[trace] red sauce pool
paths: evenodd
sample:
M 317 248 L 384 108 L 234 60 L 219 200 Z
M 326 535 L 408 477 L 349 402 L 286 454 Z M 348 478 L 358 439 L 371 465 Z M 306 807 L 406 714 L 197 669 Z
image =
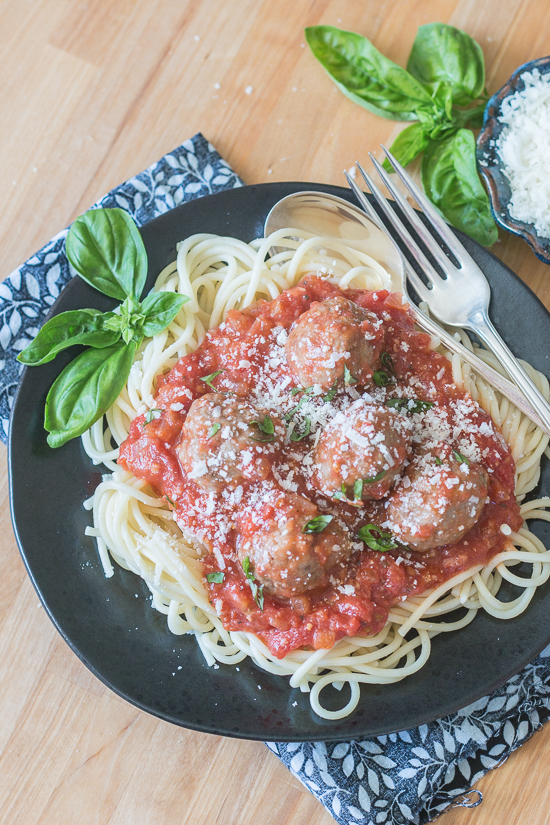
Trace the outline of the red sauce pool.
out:
M 250 309 L 229 312 L 225 323 L 208 333 L 200 348 L 180 360 L 169 373 L 159 377 L 155 405 L 162 413 L 147 424 L 143 414 L 133 421 L 128 439 L 121 447 L 119 465 L 146 481 L 174 504 L 179 526 L 201 537 L 211 551 L 204 559 L 204 575 L 224 569 L 222 583 L 207 583 L 210 599 L 227 630 L 254 632 L 279 659 L 298 647 L 329 648 L 345 636 L 369 636 L 385 625 L 390 608 L 401 600 L 419 594 L 478 564 L 485 564 L 505 547 L 508 538 L 499 530 L 504 523 L 516 532 L 522 523 L 514 493 L 515 466 L 509 450 L 487 414 L 471 401 L 471 397 L 453 384 L 449 360 L 429 349 L 430 337 L 416 330 L 401 296 L 382 291 L 343 290 L 313 275 L 270 302 L 261 301 Z M 290 392 L 295 386 L 277 340 L 314 303 L 340 294 L 383 318 L 386 351 L 392 359 L 398 384 L 380 391 L 397 398 L 408 392 L 453 416 L 455 439 L 465 439 L 478 451 L 489 474 L 489 489 L 486 503 L 477 524 L 459 541 L 419 555 L 402 547 L 382 554 L 365 546 L 353 553 L 338 581 L 327 588 L 289 599 L 278 599 L 266 594 L 261 610 L 235 553 L 236 523 L 255 485 L 241 491 L 240 497 L 226 493 L 218 496 L 205 492 L 196 482 L 183 476 L 176 450 L 183 422 L 193 401 L 212 390 L 201 378 L 223 369 L 211 383 L 217 392 L 233 392 L 250 398 L 257 407 L 262 395 L 271 413 L 278 393 L 285 397 L 277 401 L 282 410 L 297 402 Z M 287 488 L 318 501 L 321 496 L 310 488 L 300 471 L 301 462 L 313 447 L 313 435 L 283 446 L 277 459 L 279 472 L 266 483 Z M 377 504 L 358 511 L 352 507 L 324 499 L 324 512 L 338 515 L 355 530 L 377 518 Z M 340 390 L 339 404 L 351 403 L 358 390 Z M 273 517 L 266 502 L 265 518 Z

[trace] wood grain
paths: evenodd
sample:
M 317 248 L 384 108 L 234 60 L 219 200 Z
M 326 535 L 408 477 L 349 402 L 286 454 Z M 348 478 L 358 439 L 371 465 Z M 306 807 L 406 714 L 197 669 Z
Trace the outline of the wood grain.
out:
M 201 130 L 245 181 L 306 180 L 343 184 L 342 171 L 393 138 L 403 126 L 371 115 L 342 96 L 304 46 L 303 26 L 325 22 L 365 34 L 390 57 L 404 65 L 418 25 L 438 20 L 462 27 L 480 42 L 486 55 L 489 90 L 495 91 L 519 64 L 550 52 L 550 4 L 534 0 L 234 0 L 3 0 L 0 4 L 0 173 L 2 278 L 110 188 L 138 172 L 196 132 Z M 262 744 L 219 738 L 174 727 L 150 717 L 121 700 L 88 672 L 55 632 L 28 580 L 10 527 L 4 448 L 0 448 L 0 562 L 0 823 L 19 825 L 78 823 L 105 825 L 133 825 L 137 822 L 264 825 L 329 824 L 333 819 Z M 476 810 L 454 809 L 446 815 L 446 824 L 513 822 L 546 823 L 550 797 L 549 726 L 477 784 L 486 799 Z M 548 270 L 519 239 L 504 234 L 493 250 L 550 306 Z

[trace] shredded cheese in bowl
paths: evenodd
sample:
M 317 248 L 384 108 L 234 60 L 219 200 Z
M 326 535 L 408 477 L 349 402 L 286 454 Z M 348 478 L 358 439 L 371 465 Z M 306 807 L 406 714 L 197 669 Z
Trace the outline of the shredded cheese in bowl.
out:
M 512 194 L 508 207 L 511 217 L 533 225 L 537 233 L 546 238 L 550 238 L 550 76 L 543 74 L 536 68 L 531 71 L 520 75 L 525 88 L 503 99 L 499 120 L 505 127 L 496 141 L 497 152 L 502 162 L 502 170 L 509 181 Z

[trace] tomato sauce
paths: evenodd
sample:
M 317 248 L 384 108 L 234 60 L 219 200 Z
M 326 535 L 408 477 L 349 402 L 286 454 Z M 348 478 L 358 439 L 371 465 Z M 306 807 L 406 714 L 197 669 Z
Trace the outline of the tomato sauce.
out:
M 472 402 L 469 395 L 454 385 L 449 360 L 430 349 L 430 337 L 414 328 L 413 320 L 399 294 L 340 288 L 316 276 L 309 276 L 298 286 L 284 292 L 272 302 L 261 301 L 244 311 L 230 311 L 224 324 L 208 333 L 202 344 L 157 380 L 156 419 L 140 415 L 133 421 L 128 439 L 121 447 L 119 464 L 147 482 L 168 499 L 183 530 L 196 536 L 207 549 L 203 562 L 205 580 L 210 599 L 227 630 L 254 632 L 279 659 L 297 648 L 327 649 L 344 636 L 368 636 L 378 632 L 385 624 L 391 607 L 407 597 L 418 595 L 477 564 L 484 564 L 506 546 L 508 539 L 500 530 L 502 524 L 515 531 L 523 524 L 514 493 L 515 465 L 508 448 L 487 414 Z M 263 387 L 268 410 L 285 410 L 297 402 L 288 365 L 273 341 L 317 301 L 342 295 L 383 319 L 386 351 L 390 357 L 396 383 L 380 392 L 396 398 L 408 391 L 453 415 L 455 437 L 468 439 L 489 474 L 488 496 L 478 522 L 460 541 L 420 554 L 403 547 L 383 553 L 364 546 L 354 551 L 334 582 L 327 587 L 287 599 L 260 594 L 238 560 L 235 551 L 237 534 L 249 528 L 239 520 L 254 487 L 241 489 L 239 494 L 208 495 L 193 479 L 184 477 L 176 452 L 181 430 L 192 402 L 212 390 L 250 397 L 257 407 L 259 387 Z M 300 465 L 311 452 L 315 437 L 314 433 L 282 446 L 277 457 L 279 471 L 270 478 L 270 484 L 314 498 Z M 380 503 L 366 502 L 360 510 L 341 502 L 324 502 L 326 512 L 334 513 L 356 532 L 365 523 L 380 523 Z M 223 570 L 223 582 L 207 582 L 205 575 Z M 265 503 L 265 519 L 277 517 Z

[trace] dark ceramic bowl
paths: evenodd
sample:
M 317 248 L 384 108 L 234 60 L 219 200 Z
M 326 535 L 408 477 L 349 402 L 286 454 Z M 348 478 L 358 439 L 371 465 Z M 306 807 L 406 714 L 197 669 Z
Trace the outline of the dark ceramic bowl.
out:
M 497 223 L 505 229 L 524 238 L 533 249 L 538 258 L 549 265 L 550 261 L 550 239 L 539 236 L 531 224 L 520 221 L 512 217 L 509 212 L 509 205 L 512 195 L 508 179 L 502 170 L 502 163 L 496 148 L 497 139 L 505 127 L 498 119 L 501 113 L 503 100 L 518 91 L 523 91 L 525 85 L 522 77 L 525 73 L 538 69 L 542 75 L 550 73 L 550 55 L 525 63 L 517 69 L 503 87 L 491 97 L 485 109 L 483 126 L 478 138 L 476 153 L 479 171 L 483 177 L 488 188 L 492 212 Z

